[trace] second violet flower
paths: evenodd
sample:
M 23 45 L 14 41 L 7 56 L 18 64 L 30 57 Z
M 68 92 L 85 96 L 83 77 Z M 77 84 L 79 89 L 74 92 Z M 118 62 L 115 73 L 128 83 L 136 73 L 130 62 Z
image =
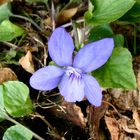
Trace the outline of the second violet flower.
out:
M 49 54 L 53 61 L 60 67 L 54 66 L 47 66 L 38 70 L 34 73 L 30 79 L 30 85 L 34 88 L 40 90 L 49 90 L 53 89 L 58 86 L 60 93 L 64 98 L 66 101 L 71 102 L 82 101 L 85 96 L 91 104 L 96 106 L 100 106 L 102 101 L 102 91 L 100 86 L 96 79 L 90 75 L 88 73 L 100 67 L 104 64 L 106 63 L 112 53 L 112 51 L 114 47 L 114 42 L 112 38 L 106 38 L 86 45 L 82 48 L 79 51 L 73 59 L 73 55 L 74 47 L 73 41 L 70 35 L 65 30 L 63 27 L 58 27 L 60 28 L 56 28 L 52 34 L 48 43 Z

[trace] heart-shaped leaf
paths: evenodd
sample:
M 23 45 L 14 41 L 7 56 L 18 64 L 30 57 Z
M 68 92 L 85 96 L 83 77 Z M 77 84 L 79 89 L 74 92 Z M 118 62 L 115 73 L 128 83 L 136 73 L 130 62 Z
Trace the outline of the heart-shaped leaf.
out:
M 12 15 L 10 5 L 9 3 L 3 3 L 5 4 L 0 5 L 0 23 L 4 20 L 8 18 L 8 17 Z
M 90 30 L 89 37 L 89 41 L 95 41 L 108 37 L 112 37 L 114 33 L 113 32 L 111 28 L 108 24 L 102 24 L 104 25 L 100 25 L 95 27 Z
M 111 57 L 109 59 L 107 63 L 99 69 L 95 70 L 92 74 L 98 81 L 102 87 L 113 88 L 133 89 L 136 88 L 136 80 L 132 66 L 132 57 L 129 51 L 125 48 L 119 47 L 115 47 Z
M 20 125 L 15 125 L 13 126 L 12 126 L 6 130 L 5 134 L 4 132 L 3 140 L 31 140 L 33 136 L 31 132 L 32 131 L 30 131 L 26 128 Z
M 30 98 L 29 95 L 29 90 L 27 86 L 23 83 L 18 81 L 8 81 L 3 84 L 3 94 L 4 102 L 4 106 L 7 112 L 11 115 L 17 117 L 21 117 L 29 114 L 32 113 L 33 109 L 32 103 Z
M 3 87 L 4 86 L 0 85 L 0 122 L 4 120 L 5 116 L 4 118 L 5 111 L 4 113 L 4 107 L 3 94 Z
M 135 2 L 134 0 L 91 0 L 92 3 L 94 7 L 93 11 L 89 10 L 90 11 L 86 12 L 85 17 L 88 25 L 89 24 L 94 24 L 94 25 L 96 24 L 109 23 L 116 20 L 122 16 L 130 9 L 131 9 Z
M 18 37 L 24 34 L 25 32 L 22 28 L 12 23 L 8 20 L 4 20 L 0 25 L 0 41 L 10 41 L 17 37 Z

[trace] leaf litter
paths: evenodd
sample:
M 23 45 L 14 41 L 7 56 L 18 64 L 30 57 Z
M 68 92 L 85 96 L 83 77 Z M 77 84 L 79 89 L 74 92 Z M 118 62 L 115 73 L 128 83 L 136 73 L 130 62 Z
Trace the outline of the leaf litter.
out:
M 52 126 L 51 129 L 40 120 L 36 118 L 38 117 L 27 116 L 27 118 L 22 118 L 18 121 L 22 122 L 37 133 L 46 139 L 56 139 L 59 137 L 55 137 L 55 132 L 59 134 L 62 138 L 78 140 L 78 139 L 93 140 L 139 140 L 140 138 L 140 98 L 139 94 L 140 80 L 140 66 L 139 64 L 140 60 L 138 55 L 134 60 L 133 64 L 138 85 L 138 89 L 134 90 L 130 90 L 114 89 L 104 90 L 103 95 L 104 95 L 103 102 L 101 106 L 96 108 L 92 106 L 85 100 L 80 103 L 71 103 L 65 102 L 56 89 L 50 92 L 40 92 L 39 96 L 37 91 L 31 89 L 31 96 L 34 104 L 41 117 L 45 118 Z M 37 69 L 45 65 L 47 57 L 47 62 L 51 61 L 47 54 L 47 46 L 46 39 L 51 35 L 52 21 L 45 21 L 51 18 L 48 13 L 49 12 L 42 13 L 46 10 L 44 4 L 35 3 L 35 4 L 24 3 L 17 0 L 12 3 L 14 6 L 18 4 L 19 8 L 13 9 L 13 13 L 20 12 L 25 15 L 32 16 L 41 28 L 45 30 L 44 32 L 38 32 L 36 28 L 32 25 L 26 21 L 20 20 L 16 18 L 12 20 L 16 23 L 20 23 L 21 26 L 25 27 L 27 34 L 25 38 L 21 38 L 17 41 L 18 40 L 12 38 L 12 43 L 18 46 L 16 49 L 17 53 L 14 59 L 23 67 L 19 66 L 19 70 L 17 70 L 14 64 L 8 63 L 4 61 L 4 66 L 2 60 L 2 67 L 0 70 L 0 83 L 13 80 L 17 80 L 19 75 L 21 71 L 25 71 L 25 73 L 32 73 Z M 60 25 L 64 23 L 70 22 L 71 19 L 76 19 L 81 18 L 81 9 L 77 6 L 71 7 L 71 6 L 59 12 L 58 16 L 56 19 L 56 25 L 59 24 Z M 116 24 L 114 25 L 116 26 L 112 25 L 115 32 L 127 35 L 128 43 L 132 38 L 132 32 L 135 30 L 129 25 L 124 27 Z M 1 122 L 0 124 L 3 128 L 0 128 L 0 137 L 4 134 L 3 130 L 8 128 L 8 124 Z M 6 45 L 1 45 L 0 52 L 4 53 L 9 51 Z M 28 81 L 31 75 L 26 74 L 29 76 L 27 77 L 21 76 L 20 80 L 28 84 L 27 80 Z M 54 2 L 55 6 L 58 5 L 61 7 L 60 0 Z M 27 45 L 27 43 L 29 47 L 26 51 L 26 49 L 22 47 Z M 20 11 L 22 6 L 23 13 Z M 27 122 L 31 122 L 29 126 Z M 84 5 L 87 2 L 83 1 Z M 49 8 L 50 12 L 53 9 Z M 42 132 L 39 131 L 43 128 Z M 85 7 L 83 5 L 83 10 Z M 34 51 L 32 51 L 32 47 Z M 32 7 L 34 10 L 33 12 Z

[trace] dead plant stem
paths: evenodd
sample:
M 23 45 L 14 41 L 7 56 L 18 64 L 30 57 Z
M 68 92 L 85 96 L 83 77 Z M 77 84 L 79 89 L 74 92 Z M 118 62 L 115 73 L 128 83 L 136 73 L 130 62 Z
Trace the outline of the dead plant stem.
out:
M 66 28 L 67 27 L 72 26 L 74 24 L 71 22 L 68 23 L 63 25 L 62 26 Z M 79 23 L 85 22 L 85 20 L 83 19 L 79 19 L 74 22 Z
M 8 117 L 8 113 L 7 115 L 4 110 L 1 108 L 0 109 L 0 110 L 4 112 L 4 118 L 9 121 L 17 125 L 19 125 L 27 129 L 29 130 L 27 131 L 30 131 L 32 133 L 33 137 L 34 137 L 39 140 L 45 140 L 45 139 L 41 137 L 26 127 L 15 120 L 9 116 Z
M 58 139 L 62 139 L 60 135 L 59 135 L 57 131 L 56 133 L 56 131 L 52 125 L 43 117 L 39 114 L 37 113 L 36 112 L 36 116 L 40 118 L 51 130 L 52 133 L 54 137 Z
M 41 28 L 31 19 L 24 16 L 18 15 L 13 14 L 12 17 L 23 19 L 30 22 L 31 23 L 41 32 L 43 32 Z
M 16 45 L 6 41 L 2 41 L 2 43 L 14 49 L 17 49 L 19 47 Z

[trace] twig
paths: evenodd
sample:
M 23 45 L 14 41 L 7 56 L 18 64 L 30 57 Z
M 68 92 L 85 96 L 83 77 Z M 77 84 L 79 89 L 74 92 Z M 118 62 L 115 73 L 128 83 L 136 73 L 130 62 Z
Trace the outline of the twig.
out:
M 42 48 L 43 46 L 44 52 L 44 64 L 42 65 L 46 66 L 47 65 L 47 61 L 46 61 L 48 57 L 47 52 L 48 54 L 47 50 L 47 46 L 42 43 L 44 42 L 42 42 L 38 39 L 35 37 L 32 38 L 41 45 Z
M 16 45 L 6 41 L 2 41 L 2 43 L 8 46 L 14 48 L 12 49 L 17 49 L 19 47 Z
M 124 118 L 120 123 L 120 125 L 124 130 L 125 131 L 128 133 L 132 133 L 136 134 L 140 136 L 140 132 L 138 130 L 129 128 L 128 129 L 127 122 Z
M 43 47 L 44 47 L 44 46 L 43 42 L 34 36 L 33 35 L 33 39 Z
M 44 65 L 46 66 L 47 65 L 47 61 L 48 55 L 47 56 L 48 51 L 47 53 L 47 48 L 44 44 Z
M 34 137 L 39 140 L 45 140 L 45 139 L 41 137 L 29 129 L 18 122 L 6 114 L 4 110 L 1 108 L 0 109 L 3 113 L 4 111 L 4 118 L 9 121 L 17 125 L 19 125 L 27 129 L 32 133 L 33 137 Z
M 53 0 L 52 1 L 51 10 L 51 14 L 52 24 L 52 28 L 54 31 L 55 27 L 55 10 Z
M 41 67 L 44 67 L 44 65 L 41 61 L 41 60 L 34 56 L 34 59 L 38 62 L 40 63 Z
M 47 99 L 47 101 L 48 101 L 53 104 L 53 105 L 58 107 L 60 110 L 57 111 L 62 111 L 63 113 L 67 113 L 66 112 L 63 107 L 64 106 L 59 105 L 54 102 L 50 101 L 52 100 Z
M 75 45 L 77 50 L 81 49 L 79 48 L 80 44 L 78 33 L 78 29 L 76 27 L 76 22 L 73 22 L 72 20 L 74 32 Z
M 120 118 L 124 118 L 128 120 L 131 120 L 125 116 L 124 116 L 118 112 L 118 110 L 114 107 L 116 106 L 114 106 L 110 103 L 106 101 L 103 101 L 103 103 L 107 104 L 113 108 Z
M 12 17 L 23 19 L 30 22 L 31 23 L 41 32 L 43 32 L 43 31 L 33 20 L 28 18 L 24 16 L 18 15 L 13 14 Z
M 73 23 L 71 22 L 68 23 L 63 25 L 62 26 L 66 28 L 67 27 L 72 26 Z M 81 23 L 86 21 L 84 19 L 80 19 L 75 21 L 77 23 Z
M 35 116 L 36 117 L 40 118 L 51 130 L 52 133 L 54 137 L 58 139 L 62 139 L 60 135 L 59 136 L 58 132 L 56 132 L 56 131 L 52 125 L 45 119 L 44 120 L 44 116 L 43 118 L 39 113 L 36 113 Z

